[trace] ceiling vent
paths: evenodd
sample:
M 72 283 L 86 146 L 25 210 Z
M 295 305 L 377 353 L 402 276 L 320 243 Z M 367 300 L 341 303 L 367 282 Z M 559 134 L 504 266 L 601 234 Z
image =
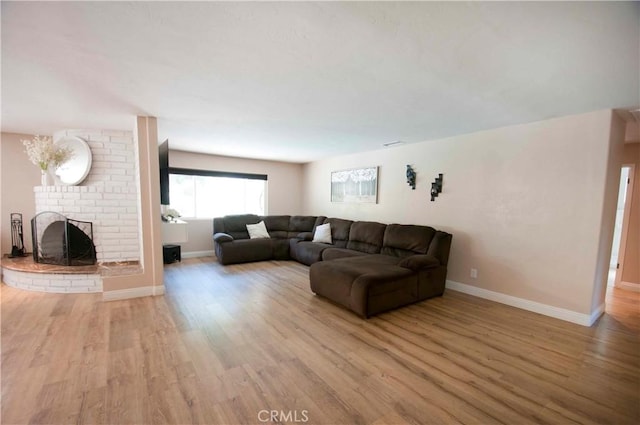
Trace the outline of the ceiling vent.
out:
M 383 144 L 384 147 L 394 147 L 399 146 L 405 144 L 405 142 L 401 141 L 397 140 L 399 141 L 395 141 L 386 143 Z

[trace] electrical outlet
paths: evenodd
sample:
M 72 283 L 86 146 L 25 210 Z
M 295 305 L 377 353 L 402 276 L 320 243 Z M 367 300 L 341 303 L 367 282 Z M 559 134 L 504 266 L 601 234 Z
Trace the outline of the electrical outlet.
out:
M 470 271 L 470 277 L 476 279 L 478 276 L 478 270 L 474 268 L 473 267 Z

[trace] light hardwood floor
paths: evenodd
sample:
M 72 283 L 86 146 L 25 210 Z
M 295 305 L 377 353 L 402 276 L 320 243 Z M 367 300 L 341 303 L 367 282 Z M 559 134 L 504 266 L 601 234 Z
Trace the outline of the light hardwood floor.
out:
M 207 257 L 165 267 L 166 296 L 104 303 L 99 295 L 62 295 L 25 292 L 2 285 L 2 424 L 46 423 L 157 424 L 250 424 L 271 423 L 271 410 L 279 422 L 325 424 L 467 423 L 472 424 L 589 423 L 640 424 L 640 355 L 638 294 L 628 296 L 591 329 L 451 291 L 440 297 L 365 321 L 309 292 L 308 267 L 292 262 L 266 262 L 223 267 Z

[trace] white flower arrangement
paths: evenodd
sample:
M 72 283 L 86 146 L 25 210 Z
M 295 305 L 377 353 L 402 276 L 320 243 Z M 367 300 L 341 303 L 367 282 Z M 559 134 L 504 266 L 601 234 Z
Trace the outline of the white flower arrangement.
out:
M 50 165 L 52 165 L 57 168 L 72 158 L 73 154 L 72 150 L 65 146 L 55 146 L 51 137 L 47 136 L 42 136 L 36 135 L 33 140 L 21 140 L 25 147 L 25 151 L 33 164 L 38 166 L 43 172 L 47 171 Z
M 164 216 L 170 219 L 174 219 L 182 216 L 180 214 L 177 210 L 171 208 L 167 209 Z

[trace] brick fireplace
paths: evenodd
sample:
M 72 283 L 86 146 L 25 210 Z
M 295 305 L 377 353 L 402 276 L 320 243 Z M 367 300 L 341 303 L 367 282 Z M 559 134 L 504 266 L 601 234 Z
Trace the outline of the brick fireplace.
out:
M 66 136 L 78 136 L 87 142 L 91 150 L 93 158 L 91 170 L 86 179 L 79 186 L 62 186 L 34 187 L 36 214 L 45 211 L 57 212 L 75 220 L 89 221 L 93 223 L 97 263 L 131 261 L 140 261 L 140 239 L 138 221 L 139 196 L 137 154 L 132 131 L 104 131 L 70 130 L 54 134 L 54 140 Z
M 32 270 L 25 270 L 22 274 L 19 269 L 3 267 L 4 280 L 8 284 L 26 289 L 54 292 L 102 292 L 101 270 L 113 270 L 114 265 L 122 264 L 130 267 L 139 263 L 141 256 L 141 246 L 139 224 L 140 193 L 139 184 L 138 151 L 132 131 L 86 130 L 65 130 L 54 134 L 54 140 L 67 136 L 78 137 L 86 141 L 92 151 L 92 166 L 87 178 L 77 186 L 56 185 L 34 187 L 36 214 L 48 211 L 58 213 L 72 220 L 91 222 L 93 226 L 93 240 L 98 266 L 91 271 L 72 271 L 58 268 L 53 271 L 36 267 Z

